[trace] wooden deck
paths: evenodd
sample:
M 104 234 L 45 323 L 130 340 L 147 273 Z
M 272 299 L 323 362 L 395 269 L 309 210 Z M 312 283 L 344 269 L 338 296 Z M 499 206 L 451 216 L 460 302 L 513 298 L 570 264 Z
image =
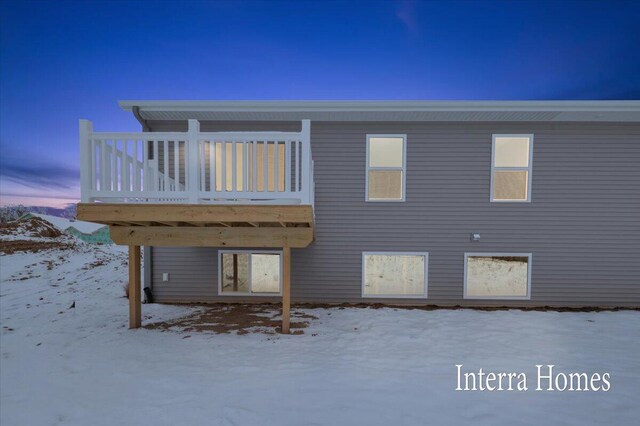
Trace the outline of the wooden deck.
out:
M 174 246 L 243 247 L 281 247 L 300 248 L 308 246 L 314 239 L 314 227 L 312 206 L 307 205 L 234 205 L 172 204 L 127 204 L 81 203 L 78 207 L 77 218 L 82 220 L 109 225 L 112 240 L 117 244 L 128 245 Z
M 314 238 L 314 225 L 313 208 L 309 205 L 217 205 L 195 204 L 135 204 L 79 203 L 77 211 L 77 219 L 109 225 L 112 240 L 117 244 L 129 246 L 129 286 L 130 328 L 137 328 L 141 326 L 140 246 L 193 246 L 251 248 L 283 248 L 283 281 L 282 298 L 283 302 L 282 333 L 289 333 L 291 248 L 303 248 L 312 243 Z

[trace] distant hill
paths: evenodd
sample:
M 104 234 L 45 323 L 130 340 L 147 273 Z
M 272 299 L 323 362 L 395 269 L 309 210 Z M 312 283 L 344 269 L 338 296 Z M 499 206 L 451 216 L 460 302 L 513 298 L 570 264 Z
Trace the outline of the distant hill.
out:
M 69 212 L 68 208 L 56 208 L 52 207 L 34 206 L 27 206 L 26 208 L 30 211 L 35 211 L 39 212 L 43 214 L 51 215 L 61 217 L 66 217 Z
M 43 214 L 60 217 L 68 219 L 74 219 L 76 215 L 76 208 L 75 204 L 70 204 L 65 208 L 58 208 L 42 206 L 32 206 L 16 205 L 0 206 L 0 223 L 5 223 L 19 218 L 25 214 L 30 212 L 33 213 Z

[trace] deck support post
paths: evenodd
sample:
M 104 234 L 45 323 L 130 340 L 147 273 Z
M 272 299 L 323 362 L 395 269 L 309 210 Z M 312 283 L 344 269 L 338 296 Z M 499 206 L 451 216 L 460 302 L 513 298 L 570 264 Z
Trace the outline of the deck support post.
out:
M 129 248 L 129 289 L 128 293 L 129 305 L 129 328 L 133 329 L 141 327 L 141 265 L 140 246 L 130 245 Z
M 283 247 L 283 280 L 282 303 L 282 334 L 289 334 L 290 322 L 290 294 L 291 260 L 291 251 L 290 247 Z

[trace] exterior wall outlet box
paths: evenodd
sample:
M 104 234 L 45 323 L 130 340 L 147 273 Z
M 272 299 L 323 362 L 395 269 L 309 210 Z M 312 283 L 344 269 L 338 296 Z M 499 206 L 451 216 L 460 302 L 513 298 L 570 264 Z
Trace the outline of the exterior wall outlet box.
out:
M 163 273 L 162 276 L 162 281 L 165 282 L 169 281 L 169 273 Z

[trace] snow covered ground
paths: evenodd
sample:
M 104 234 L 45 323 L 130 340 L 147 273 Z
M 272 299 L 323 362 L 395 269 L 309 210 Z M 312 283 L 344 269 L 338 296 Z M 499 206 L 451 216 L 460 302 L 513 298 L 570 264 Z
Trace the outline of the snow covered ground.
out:
M 113 425 L 117 424 L 312 425 L 533 424 L 636 424 L 640 411 L 640 312 L 561 313 L 512 311 L 357 309 L 295 309 L 316 316 L 302 335 L 226 334 L 127 329 L 128 306 L 122 287 L 127 278 L 126 255 L 122 248 L 79 244 L 76 250 L 53 250 L 0 256 L 0 313 L 1 317 L 0 420 L 1 425 Z M 535 364 L 555 364 L 558 371 L 610 372 L 610 392 L 535 392 Z M 464 364 L 465 370 L 504 372 L 525 372 L 531 377 L 528 392 L 456 392 L 456 364 Z M 199 308 L 179 306 L 143 305 L 144 323 L 178 318 Z

